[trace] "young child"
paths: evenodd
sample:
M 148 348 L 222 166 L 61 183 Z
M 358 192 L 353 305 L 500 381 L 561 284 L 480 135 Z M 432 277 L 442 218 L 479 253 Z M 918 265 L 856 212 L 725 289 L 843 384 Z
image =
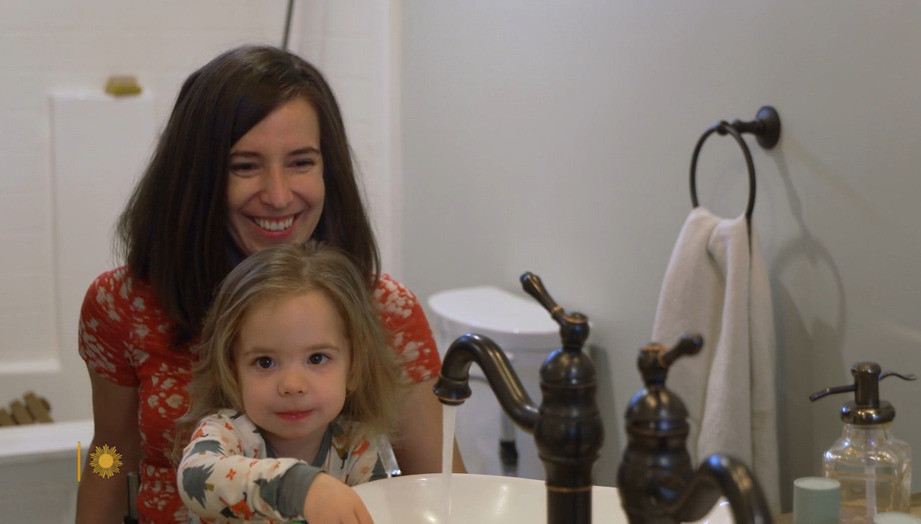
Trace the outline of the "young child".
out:
M 282 245 L 261 251 L 243 260 L 223 281 L 205 320 L 189 387 L 190 408 L 180 422 L 180 434 L 188 435 L 196 426 L 178 467 L 178 490 L 189 511 L 206 522 L 249 521 L 372 522 L 369 513 L 349 486 L 387 476 L 377 444 L 391 432 L 403 383 L 397 363 L 369 295 L 369 282 L 345 255 L 331 247 Z

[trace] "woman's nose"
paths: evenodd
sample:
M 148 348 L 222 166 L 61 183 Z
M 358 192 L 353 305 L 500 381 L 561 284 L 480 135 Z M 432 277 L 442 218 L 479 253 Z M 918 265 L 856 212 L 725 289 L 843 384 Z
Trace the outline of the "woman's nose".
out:
M 264 175 L 261 196 L 262 202 L 276 209 L 282 209 L 289 205 L 293 199 L 293 192 L 291 191 L 290 182 L 282 166 L 271 166 Z

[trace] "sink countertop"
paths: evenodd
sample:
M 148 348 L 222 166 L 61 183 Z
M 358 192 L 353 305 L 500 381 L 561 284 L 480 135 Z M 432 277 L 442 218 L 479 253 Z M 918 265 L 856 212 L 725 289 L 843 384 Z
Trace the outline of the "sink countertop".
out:
M 910 514 L 917 517 L 921 518 L 921 492 L 912 494 L 910 504 Z M 792 513 L 785 513 L 776 517 L 773 524 L 792 524 Z

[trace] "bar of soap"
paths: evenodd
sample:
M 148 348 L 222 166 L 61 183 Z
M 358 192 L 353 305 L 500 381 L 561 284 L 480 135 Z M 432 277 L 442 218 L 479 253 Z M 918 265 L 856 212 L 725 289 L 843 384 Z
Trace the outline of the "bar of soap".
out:
M 109 77 L 106 83 L 105 90 L 106 93 L 116 96 L 127 96 L 140 94 L 142 92 L 142 88 L 138 83 L 136 77 L 128 75 L 117 75 Z

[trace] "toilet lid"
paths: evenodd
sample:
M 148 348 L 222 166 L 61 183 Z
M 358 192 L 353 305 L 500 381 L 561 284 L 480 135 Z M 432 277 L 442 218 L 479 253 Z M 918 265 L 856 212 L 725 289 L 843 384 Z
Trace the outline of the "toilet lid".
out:
M 558 325 L 546 310 L 530 297 L 523 297 L 492 286 L 480 286 L 467 288 L 448 290 L 433 294 L 427 302 L 436 317 L 436 326 L 446 338 L 452 340 L 466 333 L 471 332 L 489 337 L 506 351 L 546 351 L 558 348 L 561 344 Z

